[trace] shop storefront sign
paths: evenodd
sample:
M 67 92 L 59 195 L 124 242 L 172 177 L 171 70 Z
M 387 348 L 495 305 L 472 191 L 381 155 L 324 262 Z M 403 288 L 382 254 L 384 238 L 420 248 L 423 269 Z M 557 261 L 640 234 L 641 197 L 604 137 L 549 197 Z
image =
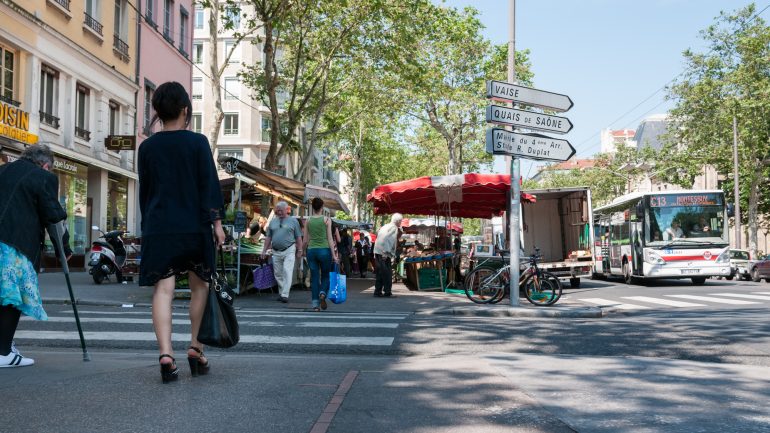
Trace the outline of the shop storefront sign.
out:
M 30 144 L 37 143 L 38 139 L 36 135 L 29 132 L 29 113 L 0 101 L 0 136 L 6 137 L 19 142 Z
M 131 150 L 135 150 L 136 146 L 136 137 L 132 135 L 110 135 L 105 138 L 105 148 L 112 151 Z

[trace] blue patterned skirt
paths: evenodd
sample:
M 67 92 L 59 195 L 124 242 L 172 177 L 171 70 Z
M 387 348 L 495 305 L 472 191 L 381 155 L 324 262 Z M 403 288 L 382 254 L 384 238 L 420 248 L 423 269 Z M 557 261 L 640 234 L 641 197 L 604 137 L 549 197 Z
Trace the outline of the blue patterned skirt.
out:
M 47 320 L 48 317 L 42 306 L 38 285 L 37 273 L 29 259 L 13 247 L 0 242 L 0 305 L 10 305 L 20 310 L 23 314 L 39 320 Z

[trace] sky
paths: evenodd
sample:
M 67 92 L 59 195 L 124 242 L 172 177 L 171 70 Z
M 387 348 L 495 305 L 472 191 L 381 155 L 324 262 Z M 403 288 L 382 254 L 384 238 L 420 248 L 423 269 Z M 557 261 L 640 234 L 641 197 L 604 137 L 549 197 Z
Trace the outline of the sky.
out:
M 734 11 L 752 3 L 747 0 L 516 0 L 515 45 L 517 51 L 529 49 L 535 88 L 568 95 L 574 102 L 572 110 L 558 115 L 569 118 L 575 126 L 568 134 L 554 137 L 568 140 L 577 151 L 575 158 L 589 158 L 600 151 L 600 133 L 602 129 L 636 129 L 641 120 L 653 114 L 664 113 L 672 107 L 663 89 L 683 71 L 686 65 L 682 53 L 689 48 L 697 52 L 707 52 L 706 46 L 699 32 L 712 24 L 722 11 Z M 495 44 L 508 43 L 509 13 L 509 0 L 444 0 L 443 4 L 454 7 L 472 6 L 480 12 L 480 20 L 485 26 L 484 36 Z M 526 178 L 534 176 L 540 163 L 522 159 L 521 174 Z M 508 167 L 501 161 L 496 161 L 493 171 L 508 173 Z M 757 12 L 770 5 L 770 0 L 756 0 Z M 770 8 L 759 16 L 770 22 Z

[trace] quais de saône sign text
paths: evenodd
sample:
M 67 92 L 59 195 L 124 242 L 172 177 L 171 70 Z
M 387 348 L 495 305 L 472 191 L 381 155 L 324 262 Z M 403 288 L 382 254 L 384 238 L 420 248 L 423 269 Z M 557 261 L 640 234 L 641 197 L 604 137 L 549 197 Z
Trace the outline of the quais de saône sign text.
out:
M 663 207 L 686 207 L 707 206 L 711 206 L 715 205 L 720 206 L 723 204 L 723 195 L 716 193 L 707 193 L 703 194 L 660 194 L 650 196 L 650 207 L 656 208 Z

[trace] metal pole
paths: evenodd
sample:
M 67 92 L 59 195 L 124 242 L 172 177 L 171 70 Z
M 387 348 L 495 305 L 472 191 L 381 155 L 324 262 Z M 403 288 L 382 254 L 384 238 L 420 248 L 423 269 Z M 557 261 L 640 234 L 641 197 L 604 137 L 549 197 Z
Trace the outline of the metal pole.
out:
M 511 175 L 511 198 L 509 232 L 510 247 L 510 302 L 512 307 L 519 307 L 519 256 L 520 234 L 519 230 L 520 224 L 520 187 L 519 183 L 520 173 L 520 159 L 512 156 L 510 169 Z M 516 79 L 515 64 L 515 0 L 509 0 L 510 18 L 508 53 L 508 82 L 514 83 Z M 513 130 L 512 126 L 509 130 Z
M 736 249 L 741 249 L 741 228 L 740 205 L 739 178 L 738 151 L 738 141 L 737 118 L 735 115 L 733 118 L 733 140 L 734 176 L 735 215 L 735 235 L 736 241 L 735 245 Z

